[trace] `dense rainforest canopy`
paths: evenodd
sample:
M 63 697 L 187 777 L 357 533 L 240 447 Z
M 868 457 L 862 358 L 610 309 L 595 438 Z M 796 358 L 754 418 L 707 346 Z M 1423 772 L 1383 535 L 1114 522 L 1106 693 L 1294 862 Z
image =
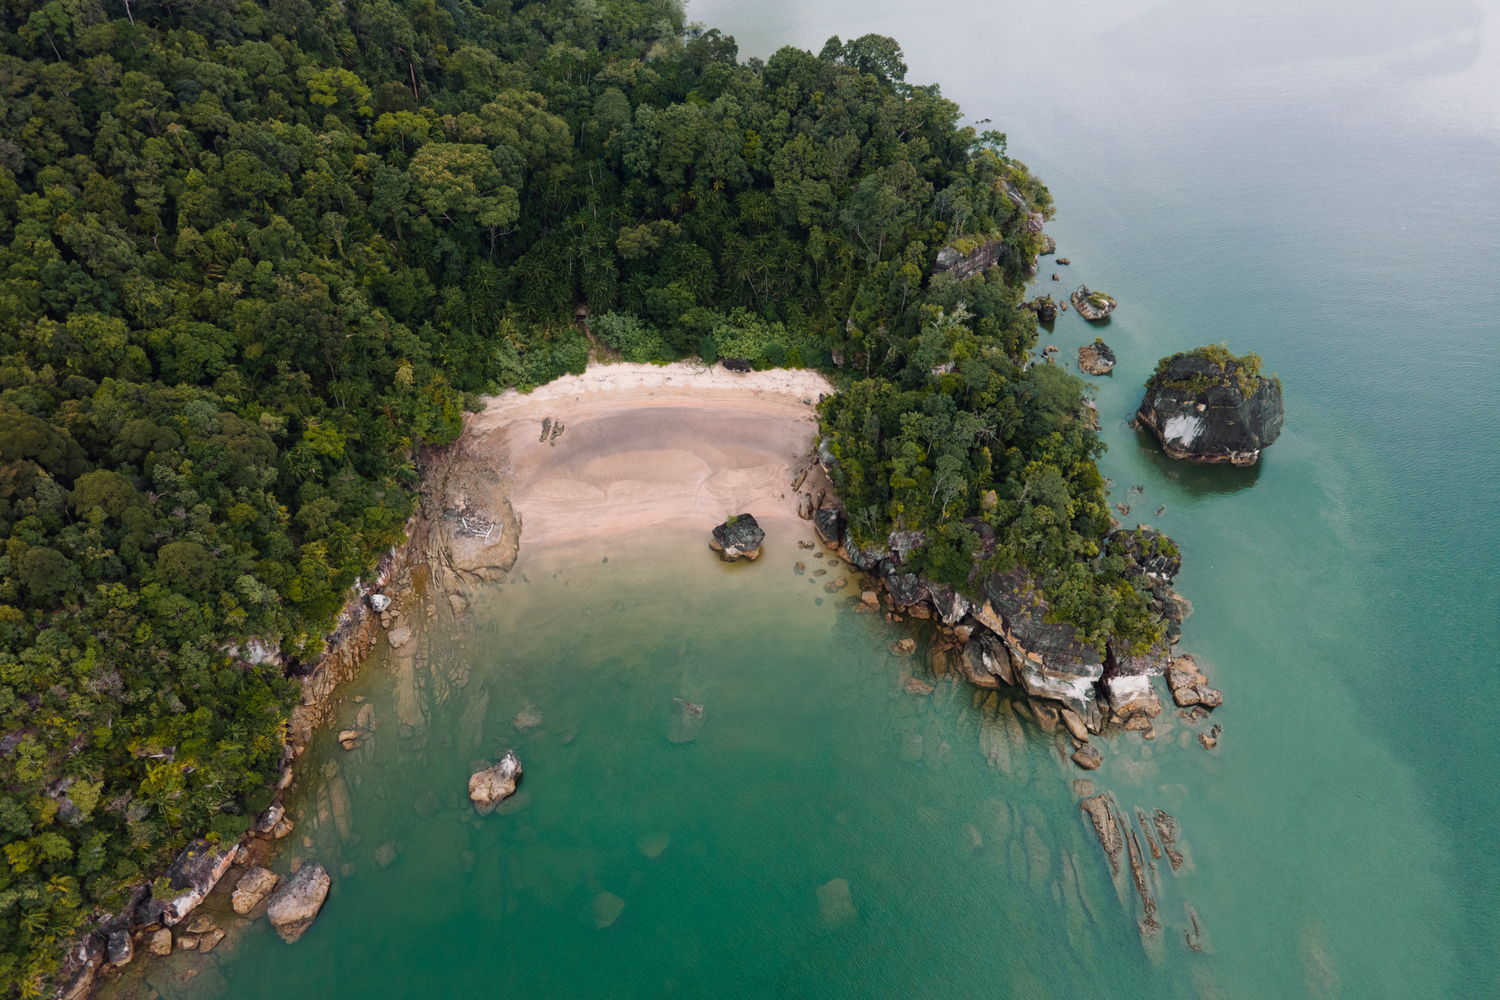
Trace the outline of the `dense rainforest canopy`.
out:
M 823 366 L 843 387 L 821 410 L 857 534 L 868 540 L 897 525 L 928 530 L 923 571 L 964 584 L 978 516 L 998 530 L 997 563 L 1026 562 L 1043 578 L 1056 609 L 1096 639 L 1152 640 L 1137 592 L 1097 553 L 1109 520 L 1094 460 L 1102 446 L 1079 412 L 1081 383 L 1050 365 L 1025 366 L 1037 327 L 1019 300 L 1051 198 L 995 133 L 976 133 L 936 88 L 908 85 L 897 44 L 879 35 L 740 62 L 734 40 L 687 25 L 675 0 L 475 3 L 468 0 L 132 0 L 7 0 L 0 17 L 0 787 L 0 991 L 38 991 L 71 935 L 198 834 L 238 835 L 267 798 L 296 686 L 285 674 L 315 659 L 351 584 L 401 537 L 417 488 L 416 448 L 453 439 L 481 394 L 538 385 L 587 363 L 591 334 L 629 360 L 742 357 L 759 366 Z M 939 249 L 1003 242 L 996 266 L 964 282 L 933 271 Z

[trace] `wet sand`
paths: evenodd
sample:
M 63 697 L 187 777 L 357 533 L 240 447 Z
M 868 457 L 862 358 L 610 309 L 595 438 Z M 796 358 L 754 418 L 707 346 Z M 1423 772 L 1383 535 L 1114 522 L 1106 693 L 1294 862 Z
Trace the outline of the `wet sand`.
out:
M 491 399 L 485 411 L 472 418 L 466 433 L 468 455 L 487 462 L 510 479 L 510 502 L 521 521 L 525 545 L 561 543 L 670 523 L 707 530 L 730 514 L 749 513 L 759 518 L 796 518 L 797 494 L 791 486 L 798 469 L 812 470 L 802 492 L 827 486 L 810 456 L 818 428 L 814 404 L 833 387 L 816 371 L 782 370 L 737 375 L 718 367 L 704 370 L 682 363 L 663 366 L 623 363 L 591 366 L 583 376 L 567 376 L 525 395 L 511 391 Z M 558 435 L 549 433 L 559 420 L 565 429 Z

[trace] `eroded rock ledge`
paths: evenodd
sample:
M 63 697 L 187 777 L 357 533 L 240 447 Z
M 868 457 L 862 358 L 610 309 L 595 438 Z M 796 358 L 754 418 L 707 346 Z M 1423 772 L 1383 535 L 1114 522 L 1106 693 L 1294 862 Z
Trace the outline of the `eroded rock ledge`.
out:
M 1172 662 L 1168 644 L 1137 655 L 1107 649 L 1104 654 L 1079 640 L 1074 625 L 1046 620 L 1049 608 L 1045 593 L 1024 570 L 993 574 L 983 582 L 978 600 L 904 570 L 909 553 L 926 543 L 920 532 L 893 532 L 883 548 L 860 547 L 854 540 L 841 509 L 830 507 L 818 510 L 812 519 L 820 540 L 852 566 L 875 577 L 874 587 L 884 590 L 891 619 L 937 619 L 945 628 L 928 653 L 934 667 L 951 666 L 979 688 L 1021 688 L 1054 725 L 1064 725 L 1078 751 L 1108 725 L 1148 732 L 1164 707 L 1151 678 L 1165 674 Z M 1135 530 L 1116 530 L 1105 541 L 1111 552 L 1124 556 L 1130 573 L 1150 580 L 1152 606 L 1165 622 L 1169 645 L 1180 633 L 1180 623 L 1191 608 L 1170 586 L 1182 563 L 1177 549 L 1166 536 L 1143 525 Z M 993 533 L 985 522 L 974 518 L 971 527 L 992 547 Z M 1097 766 L 1097 756 L 1085 751 L 1074 759 L 1081 767 Z M 878 607 L 878 595 L 873 590 L 859 602 L 867 609 Z M 900 650 L 898 655 L 910 655 L 914 646 Z

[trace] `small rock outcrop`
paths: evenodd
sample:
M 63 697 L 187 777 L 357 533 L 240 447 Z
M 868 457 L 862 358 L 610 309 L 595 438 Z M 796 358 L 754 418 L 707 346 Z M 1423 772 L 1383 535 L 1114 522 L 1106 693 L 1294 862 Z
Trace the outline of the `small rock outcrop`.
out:
M 306 862 L 271 897 L 267 911 L 268 920 L 285 942 L 293 943 L 300 938 L 317 915 L 326 899 L 332 879 L 323 866 L 315 862 Z
M 1052 255 L 1056 253 L 1057 246 L 1054 238 L 1050 234 L 1042 233 L 1042 247 L 1038 254 L 1041 256 Z
M 513 794 L 522 771 L 521 764 L 512 751 L 507 751 L 503 759 L 496 764 L 472 775 L 468 786 L 469 796 L 480 816 L 489 815 L 501 801 Z
M 1090 744 L 1086 744 L 1074 752 L 1071 759 L 1080 767 L 1087 770 L 1097 770 L 1102 764 L 1102 756 L 1098 750 Z
M 1058 311 L 1057 306 L 1050 294 L 1043 296 L 1039 296 L 1024 306 L 1036 314 L 1039 322 L 1046 323 L 1055 321 Z
M 1078 363 L 1080 371 L 1093 375 L 1104 375 L 1109 373 L 1117 362 L 1114 352 L 1099 337 L 1093 343 L 1081 346 L 1078 351 Z
M 1148 383 L 1137 414 L 1140 424 L 1157 435 L 1166 454 L 1173 458 L 1209 464 L 1228 464 L 1241 467 L 1252 466 L 1280 434 L 1285 419 L 1280 380 L 1260 375 L 1261 359 L 1252 353 L 1236 358 L 1223 346 L 1210 346 L 1162 359 Z
M 1113 298 L 1102 292 L 1092 291 L 1085 285 L 1080 285 L 1071 297 L 1071 301 L 1082 317 L 1091 321 L 1102 320 L 1111 314 L 1118 305 Z
M 748 373 L 753 371 L 753 366 L 750 360 L 746 359 L 732 358 L 722 358 L 721 362 L 724 368 L 729 371 L 737 373 Z
M 252 866 L 241 877 L 233 892 L 231 901 L 234 911 L 241 915 L 249 914 L 276 886 L 280 880 L 277 875 L 262 867 Z
M 1209 686 L 1206 678 L 1198 668 L 1192 656 L 1186 655 L 1172 658 L 1166 676 L 1176 704 L 1182 707 L 1201 706 L 1208 709 L 1216 708 L 1223 703 L 1223 697 L 1220 691 Z
M 978 239 L 965 237 L 958 239 L 944 247 L 938 253 L 934 267 L 934 273 L 950 272 L 960 281 L 973 277 L 999 262 L 1006 252 L 1004 241 L 997 239 Z
M 710 547 L 717 552 L 723 561 L 732 562 L 744 558 L 752 561 L 759 557 L 765 534 L 751 514 L 731 515 L 725 522 L 713 529 Z

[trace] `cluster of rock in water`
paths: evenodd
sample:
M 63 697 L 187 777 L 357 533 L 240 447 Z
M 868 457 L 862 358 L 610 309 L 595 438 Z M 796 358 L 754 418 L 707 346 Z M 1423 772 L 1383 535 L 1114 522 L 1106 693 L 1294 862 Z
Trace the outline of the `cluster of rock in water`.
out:
M 915 697 L 932 696 L 941 678 L 962 679 L 975 687 L 974 704 L 980 711 L 979 750 L 991 764 L 1006 771 L 1022 718 L 1069 742 L 1076 766 L 1093 771 L 1104 762 L 1097 743 L 1130 731 L 1152 741 L 1164 706 L 1152 678 L 1163 676 L 1182 719 L 1195 724 L 1224 701 L 1189 655 L 1173 655 L 1171 648 L 1192 605 L 1171 587 L 1182 560 L 1169 538 L 1146 525 L 1113 531 L 1105 540 L 1109 552 L 1125 557 L 1128 575 L 1150 581 L 1152 605 L 1167 623 L 1167 643 L 1138 655 L 1108 649 L 1106 657 L 1078 641 L 1072 625 L 1047 622 L 1047 597 L 1024 572 L 998 573 L 984 582 L 980 602 L 903 570 L 908 553 L 924 544 L 920 532 L 895 532 L 880 549 L 858 547 L 838 506 L 818 506 L 806 514 L 835 565 L 841 562 L 868 574 L 852 607 L 858 612 L 884 613 L 891 622 L 930 622 L 934 628 L 925 645 L 925 675 L 905 671 L 904 692 Z M 1124 811 L 1112 792 L 1095 793 L 1092 780 L 1078 779 L 1073 786 L 1103 850 L 1122 901 L 1134 895 L 1140 934 L 1149 953 L 1160 948 L 1164 927 L 1157 913 L 1157 862 L 1164 860 L 1174 873 L 1188 863 L 1177 820 L 1162 809 Z M 849 918 L 848 884 L 837 879 L 817 891 L 821 914 L 831 926 Z M 1192 906 L 1185 904 L 1184 944 L 1193 951 L 1204 948 L 1202 930 Z M 701 708 L 677 698 L 673 735 L 684 725 L 701 724 Z M 921 645 L 916 636 L 890 642 L 892 656 L 914 659 Z M 920 736 L 911 735 L 901 751 L 905 760 L 922 758 Z M 1215 749 L 1220 728 L 1196 736 L 1204 749 Z M 975 518 L 969 526 L 992 546 L 989 526 Z M 794 571 L 803 576 L 807 564 L 799 560 Z
M 302 863 L 285 879 L 262 867 L 272 835 L 258 828 L 276 826 L 263 819 L 245 843 L 214 843 L 200 838 L 188 844 L 165 874 L 169 892 L 158 898 L 150 884 L 138 887 L 118 914 L 106 914 L 70 951 L 56 995 L 65 999 L 85 996 L 101 973 L 114 973 L 135 961 L 139 953 L 161 958 L 182 950 L 205 954 L 222 946 L 232 949 L 235 938 L 263 915 L 286 942 L 295 942 L 312 923 L 328 896 L 332 877 L 319 863 Z M 199 910 L 201 906 L 221 885 L 233 885 L 230 902 L 234 917 Z

